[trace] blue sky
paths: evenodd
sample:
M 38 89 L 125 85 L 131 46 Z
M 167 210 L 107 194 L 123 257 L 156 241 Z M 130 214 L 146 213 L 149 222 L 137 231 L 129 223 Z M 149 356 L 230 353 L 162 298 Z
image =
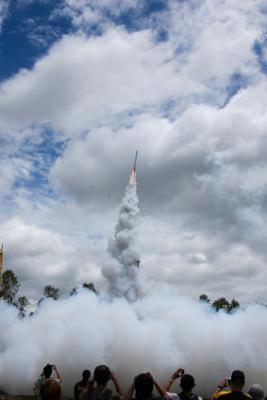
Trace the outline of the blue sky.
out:
M 39 0 L 30 1 L 11 0 L 9 4 L 6 16 L 2 27 L 1 38 L 1 54 L 5 61 L 1 66 L 0 77 L 2 81 L 18 72 L 22 68 L 31 68 L 37 59 L 46 53 L 52 45 L 64 35 L 75 34 L 76 28 L 72 25 L 70 17 L 59 11 L 64 7 L 64 1 Z M 159 0 L 150 0 L 149 2 L 141 3 L 139 7 L 134 10 L 131 8 L 124 10 L 118 15 L 114 16 L 108 7 L 103 7 L 103 14 L 113 23 L 124 27 L 129 31 L 133 31 L 141 29 L 146 25 L 148 19 L 167 8 L 167 2 Z M 92 35 L 101 34 L 102 28 L 97 24 L 90 24 L 85 31 L 88 36 Z M 163 30 L 159 34 L 159 39 L 165 37 Z
M 266 300 L 264 283 L 266 276 L 266 201 L 267 197 L 266 132 L 267 111 L 266 84 L 266 14 L 261 0 L 236 1 L 222 0 L 215 4 L 213 0 L 163 1 L 119 0 L 73 0 L 51 1 L 11 0 L 0 3 L 1 44 L 0 93 L 0 182 L 1 188 L 0 241 L 5 243 L 7 264 L 12 265 L 23 283 L 24 290 L 34 297 L 45 282 L 60 284 L 63 291 L 85 280 L 94 280 L 99 287 L 106 287 L 100 268 L 107 260 L 107 241 L 112 237 L 119 203 L 126 185 L 135 149 L 139 150 L 138 190 L 142 212 L 138 230 L 138 243 L 145 271 L 152 281 L 162 281 L 172 285 L 180 293 L 196 297 L 200 287 L 211 296 L 227 295 L 247 300 Z M 73 263 L 78 264 L 77 274 L 73 272 Z M 247 285 L 253 275 L 253 286 Z
M 55 2 L 44 2 L 40 1 L 25 3 L 18 1 L 11 1 L 3 25 L 1 35 L 1 54 L 5 61 L 2 65 L 1 72 L 1 80 L 5 79 L 15 74 L 22 68 L 31 68 L 36 60 L 49 49 L 50 45 L 58 39 L 62 34 L 67 33 L 70 29 L 70 25 L 65 18 L 58 18 L 54 20 L 49 20 L 55 8 Z M 38 43 L 38 37 L 43 41 Z M 37 35 L 34 41 L 33 34 Z

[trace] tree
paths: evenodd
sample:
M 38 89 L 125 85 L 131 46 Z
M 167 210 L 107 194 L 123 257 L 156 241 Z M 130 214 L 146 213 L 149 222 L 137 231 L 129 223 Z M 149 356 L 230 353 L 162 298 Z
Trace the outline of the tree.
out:
M 239 307 L 240 307 L 240 305 L 238 301 L 234 299 L 233 298 L 230 304 L 229 303 L 228 311 L 229 313 Z
M 0 298 L 2 298 L 9 304 L 14 304 L 15 298 L 19 289 L 20 285 L 20 284 L 17 277 L 13 271 L 11 270 L 7 270 L 3 273 L 2 278 L 2 287 L 0 293 Z
M 223 310 L 228 311 L 229 307 L 229 303 L 226 299 L 222 297 L 223 298 L 220 298 L 214 301 L 212 305 L 216 310 L 217 312 L 221 309 L 225 309 Z
M 59 289 L 52 286 L 52 285 L 49 285 L 45 286 L 43 291 L 43 295 L 48 298 L 53 298 L 54 300 L 58 300 L 59 296 Z
M 72 289 L 70 293 L 70 296 L 76 295 L 78 292 L 78 291 L 77 287 L 76 287 L 72 288 Z
M 97 291 L 93 282 L 86 282 L 82 284 L 83 288 L 85 288 L 94 292 L 95 293 L 97 293 Z
M 17 302 L 17 306 L 19 310 L 19 315 L 22 319 L 23 318 L 25 317 L 25 313 L 27 308 L 29 304 L 29 302 L 26 296 L 22 296 L 18 298 Z
M 201 301 L 205 302 L 210 303 L 210 301 L 207 295 L 205 294 L 201 294 L 199 297 L 199 301 Z

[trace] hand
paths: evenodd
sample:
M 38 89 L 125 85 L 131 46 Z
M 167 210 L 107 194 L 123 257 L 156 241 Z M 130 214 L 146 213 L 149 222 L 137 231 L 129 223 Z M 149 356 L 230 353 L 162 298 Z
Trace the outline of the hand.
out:
M 173 374 L 171 378 L 172 379 L 174 380 L 182 376 L 183 374 L 184 376 L 184 369 L 180 368 L 178 368 Z
M 229 378 L 226 378 L 220 382 L 218 386 L 220 388 L 224 388 L 228 386 L 229 386 Z

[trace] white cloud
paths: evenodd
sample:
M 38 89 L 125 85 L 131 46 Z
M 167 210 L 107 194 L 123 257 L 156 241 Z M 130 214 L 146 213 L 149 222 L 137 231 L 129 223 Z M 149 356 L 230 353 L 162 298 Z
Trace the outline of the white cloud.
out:
M 165 29 L 170 29 L 170 41 L 155 43 L 153 29 L 130 33 L 118 27 L 109 28 L 102 36 L 87 38 L 83 36 L 66 36 L 55 44 L 46 56 L 36 62 L 33 70 L 22 70 L 16 76 L 1 84 L 0 101 L 1 130 L 13 128 L 20 129 L 35 123 L 50 123 L 55 128 L 69 133 L 89 129 L 93 121 L 97 123 L 104 118 L 112 118 L 116 114 L 151 107 L 155 109 L 167 101 L 174 100 L 179 108 L 201 96 L 220 104 L 226 99 L 225 89 L 232 74 L 238 72 L 250 79 L 255 79 L 258 69 L 255 55 L 252 50 L 255 40 L 260 38 L 262 33 L 262 19 L 258 9 L 259 4 L 240 7 L 234 5 L 230 7 L 227 1 L 220 2 L 219 9 L 212 2 L 207 0 L 199 8 L 188 5 L 172 5 L 166 21 L 160 23 L 170 23 Z M 86 10 L 89 5 L 83 1 L 78 6 Z M 182 51 L 184 38 L 188 41 L 186 51 Z
M 2 83 L 0 89 L 0 135 L 8 139 L 1 150 L 1 195 L 9 199 L 0 216 L 2 222 L 1 235 L 10 255 L 7 259 L 25 282 L 27 289 L 36 284 L 36 291 L 50 279 L 67 290 L 87 277 L 103 286 L 100 268 L 106 256 L 105 249 L 106 240 L 111 236 L 116 219 L 115 213 L 128 178 L 135 150 L 139 149 L 138 177 L 142 214 L 139 231 L 142 265 L 151 281 L 165 281 L 176 285 L 179 291 L 197 297 L 202 289 L 215 298 L 217 293 L 245 299 L 264 299 L 264 287 L 266 255 L 266 149 L 267 91 L 265 79 L 259 71 L 252 47 L 255 40 L 261 38 L 264 18 L 259 11 L 260 2 L 233 3 L 225 0 L 215 5 L 213 1 L 207 0 L 197 5 L 191 2 L 169 2 L 169 10 L 158 14 L 157 29 L 168 29 L 168 41 L 158 43 L 155 39 L 155 27 L 151 19 L 147 25 L 151 28 L 132 33 L 109 24 L 101 36 L 88 38 L 84 35 L 66 36 L 56 43 L 45 56 L 39 59 L 31 70 L 21 70 L 17 75 Z M 70 139 L 61 157 L 48 159 L 35 152 L 49 129 L 55 130 L 52 140 Z M 236 71 L 247 77 L 247 87 L 239 91 L 223 108 L 218 107 L 228 98 L 226 87 Z M 15 186 L 23 180 L 29 181 L 33 171 L 50 180 L 40 190 L 38 183 Z M 67 3 L 76 11 L 80 7 L 84 21 L 89 14 L 88 2 Z M 254 285 L 258 289 L 255 296 L 250 288 Z M 96 10 L 101 13 L 102 6 L 109 7 L 108 1 Z M 17 215 L 18 219 L 10 219 L 10 214 Z
M 143 3 L 139 0 L 125 0 L 122 2 L 119 0 L 64 0 L 54 14 L 62 16 L 63 15 L 69 18 L 74 27 L 79 30 L 87 30 L 97 25 L 97 29 L 101 30 L 102 32 L 114 24 L 111 18 L 117 18 L 123 13 L 136 10 Z
M 21 291 L 27 295 L 32 296 L 37 299 L 42 297 L 42 290 L 45 285 L 50 284 L 60 288 L 63 293 L 68 292 L 74 287 L 86 281 L 93 281 L 97 284 L 101 280 L 100 271 L 101 265 L 100 263 L 102 250 L 101 243 L 95 244 L 93 240 L 88 240 L 85 246 L 80 246 L 77 241 L 73 247 L 71 238 L 45 228 L 41 228 L 31 223 L 26 223 L 19 218 L 14 218 L 1 225 L 0 230 L 0 236 L 5 239 L 5 246 L 4 269 L 12 268 L 17 275 L 22 284 Z
M 172 0 L 169 12 L 165 17 L 165 23 L 169 20 L 171 21 L 169 30 L 172 42 L 179 48 L 184 50 L 182 54 L 185 58 L 185 63 L 191 74 L 198 79 L 210 80 L 213 86 L 221 79 L 236 71 L 247 73 L 251 70 L 255 61 L 252 51 L 252 47 L 256 38 L 261 36 L 265 18 L 261 11 L 261 1 L 257 1 L 249 0 L 245 2 L 234 2 L 227 0 L 220 1 L 215 3 L 211 0 L 208 0 L 197 3 L 192 1 L 180 3 Z
M 81 131 L 89 128 L 91 123 L 115 114 L 150 105 L 156 106 L 171 96 L 181 95 L 197 89 L 199 85 L 177 74 L 175 62 L 171 60 L 172 56 L 171 50 L 167 44 L 153 45 L 149 31 L 145 31 L 129 34 L 121 30 L 113 29 L 101 37 L 88 39 L 80 37 L 65 37 L 52 48 L 47 56 L 37 62 L 32 71 L 21 70 L 18 75 L 2 84 L 0 90 L 0 100 L 1 130 L 13 128 L 18 129 L 36 123 L 51 123 L 55 128 L 68 132 Z
M 9 0 L 0 0 L 0 31 L 1 31 L 3 24 L 4 21 L 7 15 L 9 6 Z

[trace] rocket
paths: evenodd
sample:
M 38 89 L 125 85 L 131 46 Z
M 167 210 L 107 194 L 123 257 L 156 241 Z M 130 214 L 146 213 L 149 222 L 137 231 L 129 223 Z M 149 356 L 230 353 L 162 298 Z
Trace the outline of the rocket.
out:
M 137 163 L 138 151 L 136 151 L 135 156 L 133 168 L 130 176 L 129 183 L 129 184 L 133 185 L 136 184 L 136 167 Z
M 133 169 L 136 173 L 136 168 L 138 153 L 138 151 L 136 151 L 134 163 Z

